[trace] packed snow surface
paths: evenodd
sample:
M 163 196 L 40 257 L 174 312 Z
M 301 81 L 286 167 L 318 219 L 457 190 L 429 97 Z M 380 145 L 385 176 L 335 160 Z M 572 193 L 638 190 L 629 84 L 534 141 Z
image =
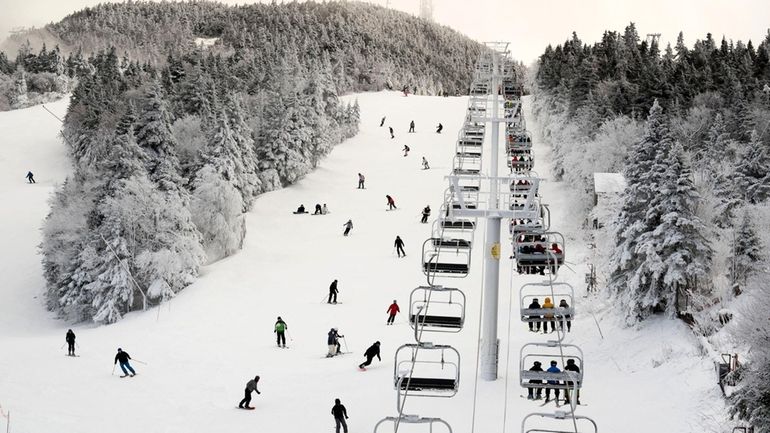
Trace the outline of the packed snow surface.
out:
M 387 92 L 358 95 L 362 115 L 360 135 L 337 146 L 315 171 L 294 186 L 260 196 L 247 220 L 248 232 L 242 252 L 205 268 L 200 279 L 163 307 L 133 313 L 112 326 L 72 325 L 55 320 L 45 311 L 40 260 L 36 250 L 49 195 L 70 170 L 64 146 L 57 137 L 59 123 L 39 106 L 0 114 L 2 219 L 0 310 L 0 406 L 11 413 L 11 431 L 18 433 L 189 432 L 332 432 L 334 425 L 330 410 L 336 397 L 348 407 L 350 432 L 369 432 L 380 418 L 397 413 L 392 379 L 394 350 L 414 338 L 406 319 L 410 290 L 425 283 L 420 261 L 421 244 L 430 236 L 430 224 L 420 224 L 420 209 L 429 204 L 437 216 L 453 157 L 455 134 L 462 124 L 467 98 L 414 97 Z M 692 334 L 679 322 L 658 317 L 636 328 L 623 328 L 612 305 L 597 295 L 584 296 L 586 263 L 591 257 L 581 233 L 565 233 L 567 262 L 559 278 L 576 286 L 577 316 L 565 342 L 579 344 L 585 353 L 585 379 L 578 413 L 596 419 L 601 431 L 629 433 L 715 431 L 723 415 L 712 364 L 700 354 Z M 500 308 L 500 379 L 494 382 L 476 381 L 476 359 L 482 276 L 482 248 L 475 247 L 471 275 L 464 279 L 437 279 L 435 283 L 462 289 L 468 297 L 467 326 L 458 334 L 425 334 L 425 340 L 456 346 L 462 355 L 460 393 L 452 399 L 408 398 L 404 412 L 445 418 L 457 432 L 472 432 L 475 397 L 475 429 L 480 432 L 519 431 L 522 417 L 529 412 L 553 411 L 553 403 L 544 407 L 520 397 L 527 392 L 518 386 L 518 351 L 523 343 L 546 340 L 546 335 L 527 332 L 517 313 L 519 286 L 543 277 L 512 275 L 508 246 L 504 247 Z M 562 206 L 569 191 L 559 183 L 548 181 L 541 188 L 541 196 L 552 206 L 552 229 L 569 226 L 570 210 Z M 118 346 L 135 358 L 136 378 L 119 378 L 112 364 Z M 260 374 L 260 395 L 254 395 L 254 412 L 235 409 L 248 379 Z M 326 360 L 326 334 L 331 327 L 339 327 L 347 354 Z M 375 361 L 366 373 L 357 370 L 364 350 L 375 341 L 382 341 L 382 362 Z M 289 349 L 275 348 L 273 325 L 278 315 L 288 323 Z M 79 358 L 64 357 L 64 333 L 71 326 L 77 334 Z M 538 173 L 548 179 L 549 153 L 535 136 Z M 321 216 L 291 214 L 301 203 L 312 212 L 315 203 L 327 204 L 332 213 Z M 396 298 L 403 309 L 392 328 L 385 325 L 387 306 Z M 325 300 L 331 280 L 339 279 L 339 305 L 327 305 Z M 397 234 L 405 241 L 407 258 L 397 259 L 392 245 Z M 399 210 L 386 212 L 386 193 L 394 197 Z M 342 237 L 342 225 L 350 218 L 355 225 L 349 237 Z M 23 175 L 31 169 L 39 183 L 27 186 Z M 66 100 L 48 107 L 61 116 L 66 110 Z M 427 431 L 427 426 L 402 425 L 402 432 Z M 358 172 L 366 175 L 366 190 L 356 189 Z M 476 230 L 476 245 L 483 245 L 484 227 Z M 431 170 L 421 170 L 421 155 L 429 159 Z M 407 134 L 410 119 L 416 122 L 416 134 Z M 440 121 L 445 126 L 442 135 L 433 132 Z M 386 126 L 393 126 L 397 138 L 391 140 Z M 404 143 L 412 149 L 408 156 L 402 154 Z M 387 116 L 384 128 L 379 127 L 381 116 Z M 535 121 L 525 106 L 530 126 Z

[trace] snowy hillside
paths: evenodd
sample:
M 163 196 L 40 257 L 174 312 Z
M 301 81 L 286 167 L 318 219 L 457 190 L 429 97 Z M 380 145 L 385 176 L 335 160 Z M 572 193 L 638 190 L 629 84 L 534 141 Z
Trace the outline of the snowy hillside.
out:
M 69 167 L 63 146 L 56 138 L 59 124 L 39 107 L 0 114 L 2 192 L 2 260 L 4 284 L 0 286 L 0 405 L 12 414 L 11 431 L 18 433 L 187 432 L 333 432 L 333 420 L 329 412 L 336 397 L 347 406 L 351 433 L 369 432 L 380 418 L 397 413 L 392 379 L 394 349 L 413 340 L 404 312 L 387 328 L 385 310 L 394 298 L 406 310 L 410 290 L 424 283 L 419 251 L 431 228 L 418 220 L 425 204 L 438 210 L 453 156 L 455 135 L 462 123 L 468 99 L 410 96 L 386 92 L 357 95 L 361 108 L 361 133 L 336 147 L 314 172 L 292 187 L 259 196 L 247 218 L 248 231 L 242 252 L 203 269 L 201 278 L 169 303 L 150 311 L 130 313 L 118 324 L 99 327 L 76 325 L 80 357 L 68 358 L 61 347 L 68 324 L 50 319 L 37 295 L 45 288 L 36 247 L 52 184 L 63 179 Z M 540 193 L 552 209 L 552 227 L 565 233 L 568 268 L 559 277 L 577 288 L 577 318 L 566 341 L 579 344 L 585 353 L 585 379 L 578 413 L 595 418 L 601 431 L 629 433 L 715 431 L 724 418 L 711 361 L 700 355 L 695 339 L 680 321 L 651 319 L 634 329 L 624 329 L 612 305 L 584 294 L 585 261 L 590 253 L 566 205 L 568 191 L 556 182 L 545 182 Z M 522 343 L 533 340 L 515 311 L 509 324 L 509 292 L 516 298 L 521 284 L 543 278 L 502 272 L 500 309 L 501 378 L 495 382 L 476 381 L 476 353 L 480 305 L 481 251 L 475 250 L 470 277 L 452 281 L 470 297 L 466 328 L 459 334 L 444 334 L 434 339 L 458 347 L 462 356 L 460 393 L 453 399 L 408 399 L 405 412 L 445 418 L 458 433 L 472 431 L 475 394 L 475 429 L 486 432 L 517 431 L 525 413 L 553 409 L 518 397 L 527 393 L 518 387 L 518 352 Z M 134 363 L 138 377 L 121 379 L 113 372 L 113 357 L 118 346 L 146 364 Z M 257 373 L 262 378 L 254 412 L 235 410 L 246 381 Z M 326 360 L 326 332 L 338 326 L 350 353 Z M 364 350 L 376 340 L 382 342 L 383 363 L 376 361 L 366 373 L 357 371 Z M 272 329 L 277 315 L 287 321 L 290 349 L 276 349 Z M 538 174 L 548 179 L 549 153 L 534 136 Z M 311 210 L 316 203 L 329 205 L 330 215 L 292 215 L 301 203 Z M 341 305 L 324 303 L 330 281 L 338 279 Z M 392 247 L 397 234 L 405 241 L 407 257 L 399 260 Z M 394 197 L 399 210 L 386 212 L 386 193 Z M 342 237 L 342 225 L 350 218 L 355 225 L 349 237 Z M 38 185 L 23 184 L 26 170 L 35 172 Z M 366 190 L 356 190 L 358 172 L 366 176 Z M 534 132 L 533 118 L 525 100 L 525 116 Z M 66 101 L 52 105 L 56 113 L 64 113 Z M 410 119 L 416 122 L 416 134 L 406 134 Z M 421 155 L 430 162 L 431 170 L 421 170 Z M 443 135 L 433 132 L 440 121 L 444 126 Z M 412 149 L 407 157 L 400 151 L 406 143 Z M 402 432 L 418 431 L 415 426 L 403 426 Z M 386 126 L 394 127 L 395 139 L 390 138 Z

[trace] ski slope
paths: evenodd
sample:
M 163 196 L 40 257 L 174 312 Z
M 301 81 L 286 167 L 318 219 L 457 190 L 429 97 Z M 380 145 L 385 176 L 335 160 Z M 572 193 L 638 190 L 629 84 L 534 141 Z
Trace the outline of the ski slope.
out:
M 16 433 L 189 432 L 332 432 L 334 425 L 330 410 L 336 397 L 348 407 L 350 433 L 370 432 L 378 419 L 396 414 L 396 396 L 392 383 L 394 349 L 414 340 L 405 315 L 410 291 L 425 282 L 420 263 L 421 244 L 430 234 L 430 224 L 419 224 L 420 210 L 428 203 L 437 216 L 452 161 L 455 134 L 462 124 L 467 98 L 409 97 L 394 92 L 357 94 L 361 107 L 361 134 L 337 146 L 313 173 L 292 187 L 259 196 L 247 219 L 248 233 L 241 253 L 204 268 L 200 279 L 163 307 L 132 313 L 114 326 L 72 325 L 52 319 L 43 307 L 40 257 L 36 255 L 40 226 L 47 212 L 46 197 L 69 170 L 64 146 L 57 140 L 58 123 L 38 107 L 0 114 L 2 197 L 2 260 L 4 283 L 0 288 L 0 405 L 12 414 L 11 431 Z M 571 269 L 560 271 L 560 278 L 578 288 L 575 321 L 566 342 L 579 344 L 585 352 L 585 381 L 578 413 L 594 417 L 602 431 L 630 433 L 714 431 L 724 418 L 710 361 L 700 354 L 695 338 L 678 321 L 654 319 L 634 329 L 623 328 L 611 304 L 596 295 L 585 299 L 583 278 L 589 254 L 578 225 L 564 206 L 568 192 L 560 183 L 548 181 L 541 186 L 541 194 L 552 209 L 552 227 L 567 235 L 566 253 Z M 475 381 L 482 274 L 481 248 L 475 248 L 471 275 L 464 279 L 440 279 L 436 282 L 462 289 L 468 297 L 467 325 L 460 334 L 436 334 L 432 341 L 456 346 L 462 355 L 460 393 L 452 399 L 408 399 L 405 412 L 445 418 L 457 432 L 518 432 L 524 413 L 554 409 L 519 397 L 527 392 L 518 387 L 518 352 L 521 344 L 545 338 L 526 331 L 516 312 L 520 285 L 539 278 L 501 272 L 500 327 L 500 379 L 495 382 Z M 114 354 L 119 346 L 145 364 L 134 362 L 138 377 L 122 379 L 111 374 Z M 326 360 L 326 332 L 338 326 L 350 353 Z M 247 380 L 259 374 L 261 395 L 253 395 L 254 412 L 235 409 Z M 375 341 L 381 341 L 383 359 L 364 372 L 357 371 L 364 350 Z M 276 349 L 272 329 L 278 315 L 288 323 L 289 349 Z M 536 171 L 547 179 L 550 154 L 535 136 Z M 71 325 L 78 336 L 79 358 L 64 357 L 64 334 Z M 321 216 L 291 214 L 301 203 L 311 211 L 316 203 L 327 204 L 332 213 Z M 394 326 L 385 326 L 387 306 L 396 298 L 403 309 Z M 325 300 L 331 280 L 339 279 L 339 305 L 326 305 Z M 397 259 L 392 245 L 397 234 L 405 241 L 407 258 Z M 23 177 L 28 169 L 36 173 L 38 185 L 26 185 Z M 399 210 L 386 212 L 386 193 L 394 197 Z M 342 237 L 342 225 L 350 218 L 355 225 L 349 237 Z M 402 425 L 402 432 L 427 431 L 427 426 Z M 366 190 L 356 190 L 358 172 L 366 176 Z M 514 319 L 509 323 L 509 294 L 513 294 Z M 52 109 L 63 115 L 67 102 L 58 102 Z M 431 170 L 421 170 L 421 155 L 429 159 Z M 476 230 L 476 245 L 482 245 L 484 228 Z M 504 251 L 503 267 L 510 270 L 509 249 Z M 416 134 L 407 134 L 410 119 L 416 122 Z M 527 105 L 524 112 L 533 132 L 533 119 Z M 438 121 L 444 124 L 443 135 L 433 133 Z M 396 139 L 390 139 L 386 126 L 395 128 Z M 405 143 L 412 149 L 406 158 L 401 151 Z M 379 128 L 381 116 L 387 116 L 385 127 Z

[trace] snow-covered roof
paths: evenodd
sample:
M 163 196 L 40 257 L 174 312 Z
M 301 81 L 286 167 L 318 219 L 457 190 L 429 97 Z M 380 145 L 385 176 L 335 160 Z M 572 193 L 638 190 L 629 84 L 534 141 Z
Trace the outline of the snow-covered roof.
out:
M 624 177 L 621 173 L 594 173 L 594 189 L 595 193 L 622 193 L 626 187 L 626 181 Z

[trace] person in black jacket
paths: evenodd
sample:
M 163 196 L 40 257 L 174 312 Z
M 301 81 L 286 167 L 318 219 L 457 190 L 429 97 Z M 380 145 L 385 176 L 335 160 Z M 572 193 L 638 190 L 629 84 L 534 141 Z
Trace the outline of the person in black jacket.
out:
M 344 433 L 348 433 L 347 425 L 345 420 L 348 419 L 345 406 L 341 404 L 340 398 L 335 399 L 335 404 L 331 410 L 331 412 L 334 417 L 336 425 L 336 433 L 340 433 L 340 425 L 342 425 Z
M 134 377 L 136 373 L 128 361 L 131 359 L 130 355 L 126 352 L 122 351 L 122 349 L 118 347 L 117 352 L 114 360 L 114 364 L 119 362 L 120 367 L 124 374 L 122 377 L 128 376 L 130 370 L 130 376 Z
M 421 223 L 427 223 L 429 217 L 431 212 L 430 206 L 428 204 L 422 211 L 422 216 Z
M 403 246 L 404 248 L 404 243 L 400 236 L 397 236 L 395 240 L 394 245 L 395 247 L 399 258 L 403 256 L 405 257 L 406 256 Z
M 377 341 L 366 350 L 364 354 L 367 358 L 365 362 L 359 365 L 359 369 L 365 369 L 366 366 L 370 365 L 372 361 L 375 356 L 381 361 L 380 352 L 380 343 L 381 342 Z
M 71 356 L 75 356 L 75 341 L 76 337 L 74 333 L 71 329 L 69 329 L 66 334 L 65 339 L 68 346 L 68 355 Z
M 541 322 L 531 322 L 530 320 L 529 325 L 529 330 L 532 332 L 539 332 L 541 327 Z M 530 309 L 540 309 L 542 308 L 537 298 L 534 298 L 530 305 L 527 307 Z M 533 319 L 540 319 L 540 316 L 531 316 L 528 318 Z M 535 325 L 536 323 L 536 331 L 533 330 L 533 325 Z
M 436 130 L 436 133 L 440 134 L 443 129 L 443 125 L 440 123 L 439 123 Z
M 253 380 L 249 380 L 246 385 L 244 393 L 245 397 L 241 400 L 238 407 L 244 409 L 253 409 L 253 407 L 249 406 L 251 399 L 251 394 L 254 390 L 257 394 L 261 394 L 257 387 L 260 377 L 256 375 Z
M 335 279 L 331 284 L 329 288 L 329 294 L 327 303 L 331 303 L 336 304 L 337 302 L 337 298 L 338 290 L 337 285 L 338 281 Z
M 410 133 L 414 133 L 415 131 L 415 124 L 413 120 L 410 123 L 410 127 L 408 132 Z
M 531 400 L 534 399 L 538 400 L 542 398 L 542 389 L 538 388 L 534 394 L 534 388 L 528 388 L 528 396 L 527 398 Z M 529 371 L 538 372 L 543 372 L 542 365 L 540 361 L 535 361 Z M 530 380 L 529 383 L 536 384 L 542 384 L 542 380 Z
M 565 371 L 570 371 L 575 373 L 579 375 L 581 369 L 575 363 L 575 359 L 568 359 L 564 368 Z M 570 392 L 574 386 L 574 382 L 570 381 L 565 381 L 569 388 L 565 390 L 565 403 L 570 404 Z M 578 388 L 577 393 L 576 404 L 580 406 L 580 391 Z

